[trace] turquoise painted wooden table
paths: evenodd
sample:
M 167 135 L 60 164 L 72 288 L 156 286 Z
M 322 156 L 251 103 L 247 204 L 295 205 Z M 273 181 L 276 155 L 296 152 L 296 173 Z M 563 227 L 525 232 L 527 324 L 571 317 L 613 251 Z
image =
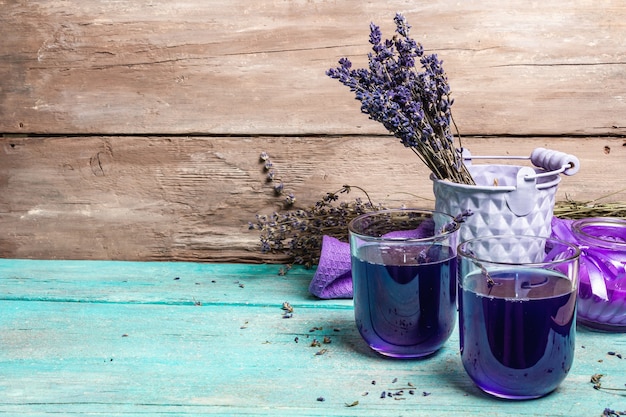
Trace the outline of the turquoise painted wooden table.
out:
M 134 415 L 430 416 L 441 415 L 485 416 L 498 415 L 535 416 L 601 416 L 606 408 L 618 411 L 626 411 L 626 398 L 621 391 L 595 390 L 590 376 L 603 373 L 602 387 L 626 388 L 626 335 L 598 333 L 579 328 L 576 344 L 576 360 L 569 376 L 556 392 L 540 400 L 512 403 L 487 397 L 474 387 L 461 367 L 456 333 L 440 352 L 427 360 L 407 361 L 386 359 L 368 350 L 354 326 L 351 300 L 320 301 L 306 291 L 313 271 L 295 268 L 285 276 L 278 276 L 279 266 L 267 265 L 0 260 L 0 414 L 38 416 L 53 414 L 125 416 Z M 290 316 L 282 308 L 285 301 L 294 307 Z

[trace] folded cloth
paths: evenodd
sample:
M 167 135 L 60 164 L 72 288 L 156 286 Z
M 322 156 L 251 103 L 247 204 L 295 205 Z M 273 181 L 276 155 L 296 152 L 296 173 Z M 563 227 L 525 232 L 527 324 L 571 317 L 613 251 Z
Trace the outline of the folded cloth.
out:
M 351 262 L 350 245 L 335 238 L 326 235 L 323 236 L 321 253 L 319 263 L 316 271 L 309 287 L 309 291 L 314 295 L 322 299 L 349 298 L 353 298 L 353 291 L 351 269 Z M 434 221 L 423 221 L 417 229 L 405 231 L 397 231 L 391 232 L 385 235 L 386 238 L 397 238 L 401 239 L 418 238 L 428 236 L 432 236 L 434 232 Z
M 353 292 L 351 270 L 351 266 L 350 245 L 335 238 L 324 235 L 322 242 L 322 248 L 319 263 L 316 271 L 309 287 L 309 291 L 314 295 L 322 299 L 345 298 L 352 298 Z

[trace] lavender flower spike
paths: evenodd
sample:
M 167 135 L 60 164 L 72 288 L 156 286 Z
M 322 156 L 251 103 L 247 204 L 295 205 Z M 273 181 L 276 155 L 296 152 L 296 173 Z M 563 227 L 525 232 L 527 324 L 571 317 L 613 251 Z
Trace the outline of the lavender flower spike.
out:
M 394 20 L 396 27 L 396 34 L 392 39 L 382 40 L 382 34 L 378 26 L 371 22 L 369 41 L 372 45 L 372 52 L 368 54 L 369 62 L 368 68 L 353 69 L 351 61 L 347 58 L 340 58 L 338 67 L 329 69 L 326 74 L 347 86 L 361 103 L 361 111 L 374 120 L 380 123 L 406 147 L 411 149 L 427 166 L 438 179 L 451 181 L 464 184 L 475 184 L 455 146 L 451 127 L 453 123 L 451 112 L 453 101 L 450 96 L 451 91 L 442 63 L 435 54 L 425 54 L 422 46 L 409 36 L 410 27 L 402 14 L 396 14 Z

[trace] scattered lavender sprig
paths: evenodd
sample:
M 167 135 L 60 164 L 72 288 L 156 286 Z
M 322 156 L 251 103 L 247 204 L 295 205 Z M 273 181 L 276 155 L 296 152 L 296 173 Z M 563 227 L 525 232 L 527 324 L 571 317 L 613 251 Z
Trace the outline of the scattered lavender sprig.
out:
M 279 212 L 275 212 L 269 215 L 256 215 L 256 222 L 249 223 L 249 230 L 260 230 L 261 252 L 266 253 L 283 253 L 289 256 L 291 262 L 309 267 L 319 263 L 323 235 L 334 237 L 347 242 L 348 224 L 351 220 L 359 215 L 376 210 L 382 209 L 382 207 L 374 205 L 363 188 L 345 185 L 336 192 L 327 193 L 323 198 L 307 209 L 295 209 Z M 354 187 L 365 194 L 367 201 L 357 197 L 352 201 L 339 201 L 339 194 L 349 194 Z
M 273 164 L 267 152 L 261 152 L 260 156 L 260 160 L 263 165 L 266 172 L 266 181 L 269 183 L 273 183 L 273 189 L 276 196 L 283 195 L 285 191 L 284 189 L 284 185 L 281 179 L 277 177 L 277 174 Z M 292 194 L 294 193 L 290 193 L 285 197 L 284 202 L 285 206 L 292 206 L 296 201 L 296 197 Z
M 370 24 L 370 41 L 374 53 L 368 53 L 369 69 L 352 69 L 352 62 L 346 58 L 339 59 L 340 67 L 328 69 L 327 75 L 338 80 L 354 92 L 357 100 L 361 101 L 361 111 L 382 124 L 421 159 L 438 179 L 467 184 L 475 184 L 463 162 L 461 154 L 455 147 L 451 126 L 454 122 L 450 111 L 453 100 L 450 96 L 450 88 L 442 64 L 436 54 L 424 54 L 423 46 L 409 37 L 409 26 L 402 14 L 396 14 L 394 21 L 396 25 L 396 33 L 393 38 L 382 41 L 382 35 L 379 27 L 373 23 Z M 416 60 L 420 63 L 422 72 L 416 66 Z
M 469 209 L 465 209 L 459 214 L 454 217 L 453 221 L 450 222 L 444 225 L 440 229 L 439 233 L 449 232 L 455 228 L 457 224 L 464 223 L 468 217 L 472 216 L 474 213 Z
M 334 192 L 328 193 L 312 206 L 305 209 L 295 207 L 296 197 L 290 192 L 283 201 L 283 210 L 268 215 L 264 214 L 256 214 L 256 222 L 249 222 L 249 229 L 260 231 L 261 251 L 264 253 L 278 253 L 287 255 L 290 263 L 302 264 L 308 267 L 319 263 L 323 235 L 331 236 L 343 241 L 348 242 L 348 223 L 360 214 L 384 208 L 380 205 L 374 205 L 366 191 L 358 186 L 343 185 L 340 189 Z M 261 152 L 259 160 L 266 175 L 266 182 L 273 185 L 274 194 L 277 198 L 284 196 L 286 192 L 282 181 L 278 176 L 276 168 L 267 152 Z M 339 194 L 349 194 L 353 188 L 362 192 L 366 198 L 365 202 L 358 197 L 351 201 L 339 201 Z M 289 270 L 290 265 L 285 269 L 281 269 L 282 276 Z

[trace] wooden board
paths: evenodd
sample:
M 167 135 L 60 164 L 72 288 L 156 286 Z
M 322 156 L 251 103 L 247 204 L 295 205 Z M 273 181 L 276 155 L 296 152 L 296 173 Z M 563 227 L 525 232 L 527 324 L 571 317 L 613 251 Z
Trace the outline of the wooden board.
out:
M 362 65 L 368 50 L 369 22 L 379 23 L 387 37 L 393 36 L 393 14 L 403 11 L 412 27 L 413 36 L 443 59 L 454 92 L 456 119 L 464 134 L 605 134 L 626 133 L 624 87 L 626 5 L 616 1 L 564 1 L 542 2 L 457 1 L 443 0 L 425 3 L 396 0 L 382 2 L 342 1 L 181 1 L 173 2 L 161 0 L 143 4 L 131 1 L 104 3 L 96 1 L 4 2 L 0 23 L 4 29 L 0 44 L 2 92 L 0 96 L 0 131 L 17 133 L 74 134 L 185 134 L 202 133 L 235 134 L 381 133 L 380 127 L 362 118 L 348 90 L 323 74 L 344 55 Z
M 317 300 L 306 292 L 313 273 L 296 267 L 285 277 L 277 276 L 278 266 L 171 263 L 28 261 L 0 260 L 0 306 L 3 315 L 0 324 L 0 414 L 40 417 L 51 413 L 81 416 L 97 414 L 124 416 L 143 414 L 159 416 L 237 415 L 332 416 L 429 416 L 448 413 L 467 416 L 544 416 L 601 415 L 605 408 L 624 411 L 621 393 L 594 389 L 590 377 L 601 373 L 604 388 L 623 387 L 626 362 L 617 356 L 626 353 L 625 335 L 597 333 L 579 327 L 575 343 L 575 362 L 567 378 L 553 394 L 536 401 L 504 402 L 483 395 L 466 375 L 460 361 L 457 330 L 437 355 L 421 361 L 387 360 L 370 351 L 356 329 L 351 300 Z M 281 306 L 287 300 L 294 308 L 293 317 L 285 320 Z M 312 339 L 320 340 L 329 335 L 332 343 L 312 348 Z M 380 398 L 383 391 L 395 393 L 404 387 L 404 396 Z M 409 394 L 409 382 L 413 385 L 414 395 Z
M 433 207 L 432 185 L 427 170 L 413 154 L 391 137 L 260 137 L 256 138 L 156 137 L 139 138 L 117 137 L 54 137 L 1 139 L 0 184 L 3 191 L 0 197 L 0 249 L 3 257 L 21 257 L 77 259 L 256 261 L 275 259 L 259 252 L 258 232 L 248 230 L 248 224 L 259 213 L 270 213 L 283 208 L 283 196 L 276 199 L 258 157 L 263 150 L 268 152 L 279 177 L 284 181 L 286 193 L 293 192 L 297 199 L 296 207 L 308 208 L 327 193 L 337 191 L 345 184 L 363 187 L 375 202 L 390 207 Z M 468 138 L 465 144 L 477 155 L 511 154 L 528 155 L 536 147 L 556 148 L 581 156 L 581 171 L 570 177 L 563 177 L 557 193 L 559 199 L 591 200 L 622 189 L 608 199 L 626 199 L 626 149 L 621 139 L 576 138 L 572 139 L 529 138 L 522 140 L 503 138 L 485 140 Z M 356 191 L 342 198 L 353 199 L 364 195 Z
M 545 146 L 579 155 L 584 166 L 579 174 L 562 182 L 558 196 L 589 200 L 625 189 L 624 146 L 626 103 L 624 85 L 626 6 L 619 2 L 557 1 L 553 2 L 439 1 L 424 3 L 399 1 L 202 1 L 101 2 L 87 1 L 0 1 L 0 134 L 0 257 L 160 260 L 256 261 L 273 260 L 258 253 L 256 236 L 246 230 L 253 215 L 279 209 L 257 160 L 260 151 L 269 151 L 287 185 L 304 207 L 346 183 L 365 187 L 377 201 L 393 204 L 428 205 L 431 194 L 427 171 L 377 124 L 367 119 L 347 89 L 323 73 L 347 55 L 358 65 L 365 64 L 370 21 L 380 24 L 386 37 L 393 35 L 393 14 L 403 12 L 411 24 L 413 36 L 442 58 L 453 88 L 455 120 L 474 154 L 528 154 L 534 146 Z M 623 193 L 610 198 L 624 201 Z

